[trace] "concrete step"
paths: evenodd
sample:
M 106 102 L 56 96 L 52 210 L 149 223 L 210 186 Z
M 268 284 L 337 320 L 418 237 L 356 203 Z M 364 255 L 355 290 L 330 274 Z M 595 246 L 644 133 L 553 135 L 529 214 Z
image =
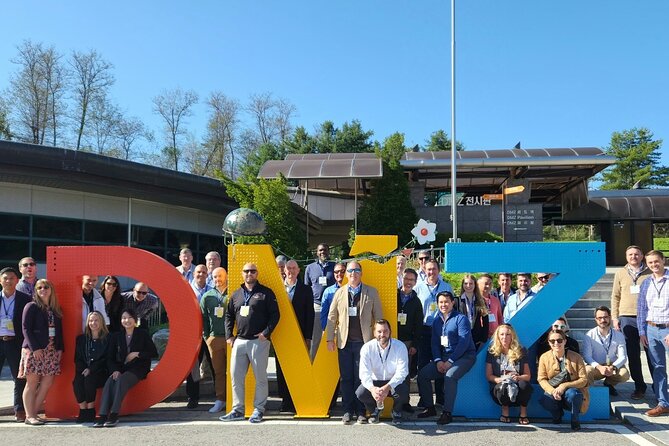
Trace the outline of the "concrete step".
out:
M 599 306 L 604 305 L 610 307 L 610 299 L 598 298 L 600 299 L 582 299 L 576 302 L 572 307 L 572 309 L 589 309 L 593 310 Z
M 567 319 L 570 321 L 574 318 L 581 318 L 585 319 L 589 318 L 594 321 L 594 310 L 590 308 L 573 308 L 568 310 L 566 314 Z

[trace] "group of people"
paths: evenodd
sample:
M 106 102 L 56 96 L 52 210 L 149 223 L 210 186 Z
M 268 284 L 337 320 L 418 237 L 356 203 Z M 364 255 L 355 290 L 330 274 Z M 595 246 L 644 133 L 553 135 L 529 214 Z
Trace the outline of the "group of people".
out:
M 142 317 L 148 317 L 157 306 L 157 298 L 149 294 L 145 283 L 137 283 L 132 292 L 121 293 L 119 280 L 113 276 L 106 276 L 99 291 L 95 288 L 97 277 L 84 274 L 82 278 L 82 334 L 75 339 L 75 375 L 72 385 L 79 408 L 78 422 L 92 422 L 94 427 L 114 427 L 118 422 L 118 415 L 125 395 L 138 382 L 146 377 L 150 370 L 152 358 L 157 357 L 157 352 L 146 327 L 141 327 Z M 46 279 L 38 279 L 36 262 L 30 256 L 19 260 L 20 279 L 17 270 L 9 266 L 0 271 L 2 293 L 0 297 L 0 365 L 7 359 L 14 382 L 14 402 L 15 420 L 33 426 L 43 425 L 47 421 L 40 416 L 46 395 L 56 376 L 61 374 L 61 361 L 64 348 L 62 312 L 54 285 Z M 95 401 L 98 388 L 103 388 L 98 416 L 95 413 Z
M 298 262 L 280 256 L 276 259 L 307 350 L 314 359 L 322 335 L 326 337 L 327 350 L 338 353 L 343 423 L 378 423 L 386 398 L 393 398 L 392 421 L 400 423 L 403 411 L 416 411 L 409 403 L 409 382 L 415 376 L 419 387 L 418 418 L 437 417 L 436 405 L 442 405 L 437 424 L 450 424 L 459 380 L 473 367 L 478 350 L 487 345 L 485 374 L 493 401 L 501 407 L 500 422 L 511 423 L 510 407 L 519 406 L 519 424 L 529 424 L 527 409 L 536 382 L 543 392 L 539 401 L 556 423 L 561 423 L 564 411 L 569 410 L 572 429 L 580 429 L 579 414 L 588 411 L 590 385 L 601 379 L 611 395 L 617 395 L 616 385 L 632 377 L 636 385 L 632 399 L 643 399 L 646 388 L 641 370 L 641 344 L 647 351 L 658 405 L 646 412 L 648 417 L 669 413 L 665 351 L 669 348 L 669 288 L 664 287 L 668 275 L 661 251 L 650 251 L 645 258 L 640 248 L 632 245 L 626 251 L 628 264 L 615 274 L 611 309 L 602 305 L 594 311 L 595 327 L 582 339 L 582 346 L 568 335 L 567 319 L 559 317 L 538 341 L 523 349 L 511 320 L 554 276 L 550 273 L 540 273 L 533 288 L 531 274 L 519 273 L 514 289 L 510 272 L 497 275 L 499 288 L 493 289 L 492 275 L 464 275 L 458 295 L 441 276 L 438 262 L 425 251 L 418 253 L 419 269 L 406 268 L 407 258 L 397 258 L 397 335 L 393 337 L 387 315 L 383 312 L 377 289 L 363 282 L 362 265 L 356 261 L 345 263 L 330 261 L 328 245 L 318 245 L 317 260 L 306 267 L 302 282 Z M 229 358 L 233 405 L 220 421 L 245 420 L 244 383 L 249 366 L 253 369 L 256 382 L 251 423 L 262 422 L 268 397 L 267 366 L 272 334 L 280 319 L 278 303 L 272 290 L 258 282 L 259 270 L 254 262 L 243 265 L 241 286 L 228 294 L 228 278 L 217 251 L 206 254 L 206 264 L 194 265 L 192 251 L 183 249 L 177 269 L 190 284 L 202 311 L 204 332 L 199 360 L 209 360 L 215 383 L 216 399 L 209 411 L 215 413 L 225 410 L 227 367 Z M 156 349 L 146 329 L 152 314 L 158 307 L 158 300 L 141 281 L 130 291 L 122 294 L 117 277 L 105 276 L 98 291 L 95 276 L 82 276 L 82 334 L 76 339 L 74 392 L 80 408 L 78 422 L 93 422 L 95 427 L 116 425 L 122 401 L 130 388 L 148 375 Z M 34 426 L 45 423 L 38 414 L 54 376 L 59 374 L 63 348 L 62 312 L 52 283 L 38 278 L 34 259 L 24 258 L 19 263 L 20 274 L 12 267 L 0 270 L 0 363 L 7 359 L 15 382 L 14 403 L 16 419 Z M 187 378 L 188 407 L 198 406 L 200 370 L 198 361 Z M 282 412 L 296 412 L 278 361 L 277 374 Z M 99 413 L 95 414 L 96 392 L 103 387 Z M 225 356 L 229 344 L 232 356 Z

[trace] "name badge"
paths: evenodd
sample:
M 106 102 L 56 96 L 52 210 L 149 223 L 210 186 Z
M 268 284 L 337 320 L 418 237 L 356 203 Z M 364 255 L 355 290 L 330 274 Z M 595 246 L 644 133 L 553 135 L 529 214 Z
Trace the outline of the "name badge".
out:
M 245 305 L 240 308 L 240 316 L 245 317 L 247 317 L 249 314 L 249 306 L 247 305 Z
M 141 317 L 139 317 L 137 318 L 136 327 L 140 327 L 141 323 Z
M 357 307 L 348 307 L 348 315 L 354 317 L 358 315 L 357 311 Z
M 6 318 L 2 318 L 4 319 L 0 319 L 0 328 L 5 329 L 10 331 L 14 331 L 14 328 L 12 319 Z
M 449 342 L 448 337 L 449 336 L 443 335 L 441 337 L 441 345 L 446 348 L 450 347 L 449 346 Z
M 401 325 L 406 325 L 407 319 L 407 314 L 405 313 L 398 313 L 398 321 L 400 324 Z
M 56 333 L 55 327 L 49 327 L 48 333 L 50 338 L 55 337 Z
M 222 307 L 215 307 L 214 312 L 214 313 L 216 317 L 221 318 L 224 316 L 224 308 Z
M 318 279 L 318 281 L 319 285 L 324 286 L 328 285 L 327 284 L 327 277 L 325 276 L 320 276 Z
M 630 294 L 639 294 L 640 292 L 640 285 L 631 285 L 630 288 Z
M 435 302 L 431 302 L 429 306 L 429 312 L 431 313 L 437 310 L 437 304 Z
M 489 318 L 489 323 L 493 323 L 497 322 L 496 317 L 497 316 L 493 313 L 490 313 L 488 314 Z

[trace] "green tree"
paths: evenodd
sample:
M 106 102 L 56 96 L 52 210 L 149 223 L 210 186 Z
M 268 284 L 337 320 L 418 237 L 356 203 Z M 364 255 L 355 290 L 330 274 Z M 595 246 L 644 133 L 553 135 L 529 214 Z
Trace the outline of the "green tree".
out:
M 12 138 L 9 125 L 7 108 L 1 96 L 0 99 L 0 139 L 12 140 Z
M 410 201 L 408 181 L 399 163 L 401 157 L 406 151 L 403 134 L 396 133 L 386 138 L 382 146 L 377 150 L 377 154 L 383 161 L 383 175 L 381 179 L 371 181 L 371 193 L 364 201 L 358 212 L 358 222 L 357 233 L 362 234 L 383 234 L 398 235 L 398 241 L 401 247 L 412 239 L 410 231 L 419 219 Z
M 660 153 L 662 140 L 653 140 L 653 133 L 646 128 L 631 128 L 633 129 L 613 133 L 610 144 L 606 149 L 607 154 L 613 156 L 617 159 L 617 163 L 602 173 L 601 179 L 602 183 L 601 188 L 606 190 L 617 189 L 632 189 L 638 183 L 637 187 L 660 186 L 669 186 L 669 168 L 660 165 Z
M 264 143 L 259 146 L 247 156 L 247 158 L 242 165 L 240 178 L 244 181 L 253 183 L 265 162 L 272 160 L 283 160 L 286 154 L 283 145 L 271 143 Z
M 236 239 L 239 243 L 254 244 L 268 244 L 288 255 L 295 258 L 303 258 L 306 254 L 307 246 L 305 233 L 299 225 L 295 217 L 294 205 L 289 198 L 286 187 L 286 182 L 284 178 L 267 180 L 257 179 L 249 182 L 242 179 L 235 181 L 219 174 L 229 196 L 236 200 L 241 206 L 255 210 L 263 217 L 267 226 L 267 233 L 262 236 L 244 236 Z
M 445 131 L 440 129 L 432 133 L 426 147 L 425 146 L 425 151 L 451 151 L 451 141 L 449 136 Z M 456 141 L 456 148 L 458 151 L 465 150 L 464 145 L 460 141 Z

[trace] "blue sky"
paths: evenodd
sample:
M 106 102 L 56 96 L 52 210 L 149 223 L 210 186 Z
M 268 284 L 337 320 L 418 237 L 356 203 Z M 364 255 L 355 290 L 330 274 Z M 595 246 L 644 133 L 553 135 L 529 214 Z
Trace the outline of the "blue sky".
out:
M 0 31 L 0 90 L 7 88 L 17 44 L 26 39 L 54 46 L 61 52 L 95 49 L 114 65 L 115 82 L 112 98 L 130 115 L 138 116 L 157 132 L 161 122 L 152 112 L 151 98 L 167 88 L 194 89 L 203 99 L 214 89 L 245 102 L 251 93 L 269 92 L 289 100 L 298 108 L 295 123 L 312 131 L 317 124 L 330 119 L 338 125 L 357 118 L 379 141 L 396 131 L 404 132 L 407 145 L 424 144 L 432 131 L 442 128 L 450 134 L 450 1 L 345 0 L 337 1 L 181 1 L 49 2 L 28 0 L 5 3 Z M 669 1 L 577 0 L 458 0 L 456 13 L 457 63 L 457 137 L 469 150 L 511 148 L 520 140 L 523 148 L 607 146 L 612 132 L 643 126 L 665 141 L 662 160 L 668 165 L 669 125 Z M 207 109 L 200 103 L 188 126 L 197 137 L 203 137 Z

